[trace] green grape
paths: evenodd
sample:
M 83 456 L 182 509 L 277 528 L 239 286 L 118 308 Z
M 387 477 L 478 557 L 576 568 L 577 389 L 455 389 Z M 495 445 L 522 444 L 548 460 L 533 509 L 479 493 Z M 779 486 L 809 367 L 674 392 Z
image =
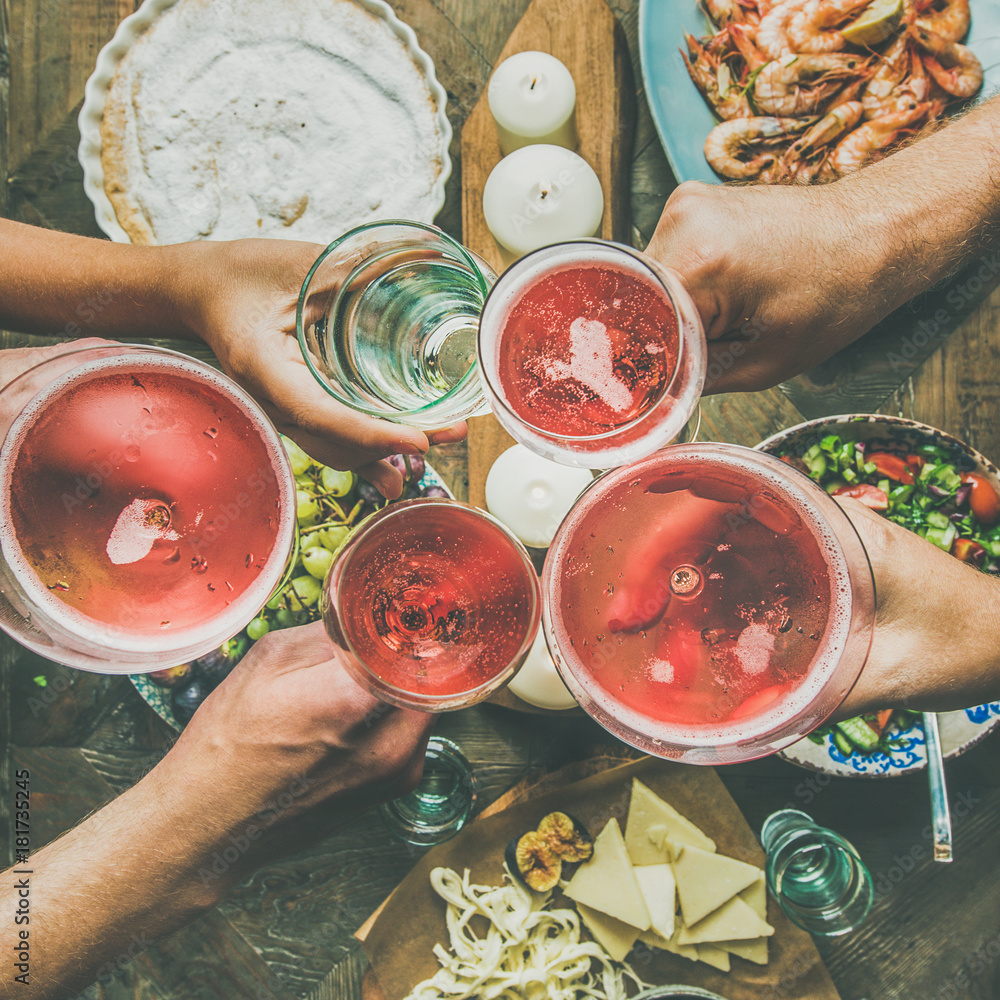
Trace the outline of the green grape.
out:
M 284 591 L 282 590 L 275 594 L 266 604 L 266 608 L 273 611 L 279 609 L 282 605 Z
M 266 619 L 262 617 L 256 617 L 247 626 L 246 630 L 248 636 L 251 640 L 256 641 L 261 638 L 270 631 L 270 626 Z
M 318 602 L 321 592 L 321 584 L 316 578 L 310 575 L 298 576 L 291 581 L 288 590 L 289 606 L 294 611 L 300 611 L 314 606 Z
M 304 473 L 312 464 L 311 458 L 293 441 L 289 438 L 282 436 L 282 441 L 286 451 L 293 474 L 297 477 Z
M 286 608 L 282 608 L 277 611 L 275 618 L 276 625 L 280 629 L 291 627 L 297 624 L 296 618 L 292 611 Z
M 302 556 L 303 567 L 311 576 L 321 580 L 325 577 L 334 557 L 331 551 L 319 545 L 309 547 L 303 551 Z
M 320 508 L 318 502 L 306 491 L 300 489 L 296 491 L 297 507 L 297 519 L 300 525 L 316 524 L 319 519 L 320 515 Z
M 343 472 L 327 467 L 323 467 L 321 471 L 321 480 L 323 491 L 337 497 L 344 497 L 353 489 L 355 476 L 351 471 Z
M 335 525 L 316 532 L 322 545 L 332 553 L 336 553 L 343 544 L 352 531 L 350 526 L 342 525 Z

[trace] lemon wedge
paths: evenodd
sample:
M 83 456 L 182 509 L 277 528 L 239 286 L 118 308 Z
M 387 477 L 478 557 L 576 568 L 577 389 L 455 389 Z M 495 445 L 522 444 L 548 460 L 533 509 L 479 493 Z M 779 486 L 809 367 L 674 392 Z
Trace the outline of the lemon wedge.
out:
M 845 39 L 852 44 L 863 46 L 873 46 L 882 43 L 894 32 L 901 19 L 903 8 L 903 0 L 874 0 L 862 13 L 859 17 L 840 30 Z

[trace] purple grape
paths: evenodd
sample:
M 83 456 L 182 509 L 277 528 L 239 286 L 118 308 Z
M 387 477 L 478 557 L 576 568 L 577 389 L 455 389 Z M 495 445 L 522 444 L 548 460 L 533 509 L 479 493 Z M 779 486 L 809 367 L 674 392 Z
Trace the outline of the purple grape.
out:
M 424 476 L 426 464 L 422 456 L 418 455 L 405 455 L 398 454 L 389 456 L 388 460 L 391 465 L 399 471 L 404 478 L 418 483 Z
M 404 487 L 403 492 L 400 499 L 405 500 L 415 499 L 421 496 L 421 491 L 416 482 L 407 482 Z
M 363 500 L 367 504 L 376 505 L 381 503 L 383 499 L 382 495 L 374 485 L 363 479 L 359 479 L 357 485 L 357 494 L 359 499 Z
M 174 690 L 171 700 L 173 711 L 179 722 L 186 725 L 193 716 L 196 710 L 211 692 L 212 687 L 205 679 L 196 677 L 187 684 Z
M 431 485 L 423 489 L 422 495 L 427 498 L 448 498 L 448 494 L 446 490 L 439 486 L 435 485 Z

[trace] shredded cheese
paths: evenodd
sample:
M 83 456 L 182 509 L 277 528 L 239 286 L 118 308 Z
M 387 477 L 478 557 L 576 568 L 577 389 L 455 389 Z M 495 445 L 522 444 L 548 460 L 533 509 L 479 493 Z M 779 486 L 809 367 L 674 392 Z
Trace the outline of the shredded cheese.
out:
M 615 963 L 597 942 L 581 941 L 580 916 L 571 908 L 551 909 L 552 895 L 530 892 L 507 874 L 504 886 L 471 885 L 468 869 L 461 878 L 453 869 L 438 867 L 429 874 L 432 887 L 447 904 L 446 921 L 451 947 L 450 951 L 437 943 L 433 951 L 441 967 L 433 977 L 417 985 L 405 1000 L 602 1000 L 627 1000 L 626 979 L 643 988 L 647 986 L 627 963 Z M 485 936 L 479 937 L 471 923 L 477 915 L 488 921 Z

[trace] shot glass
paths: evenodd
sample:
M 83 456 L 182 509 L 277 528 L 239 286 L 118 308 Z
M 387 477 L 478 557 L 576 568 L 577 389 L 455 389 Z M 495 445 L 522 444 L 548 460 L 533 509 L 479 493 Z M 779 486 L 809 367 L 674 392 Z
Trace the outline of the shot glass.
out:
M 455 743 L 443 737 L 432 737 L 428 743 L 422 778 L 414 791 L 380 806 L 380 814 L 387 827 L 401 841 L 416 846 L 428 846 L 446 841 L 460 831 L 469 820 L 476 800 L 474 773 L 466 757 Z
M 809 815 L 798 810 L 784 809 L 771 814 L 762 825 L 761 840 L 767 855 L 765 870 L 768 887 L 788 917 L 799 926 L 813 934 L 828 937 L 844 935 L 857 928 L 869 913 L 874 895 L 871 876 L 854 847 L 840 835 L 815 823 Z
M 481 310 L 496 275 L 487 264 L 437 228 L 416 222 L 384 221 L 356 228 L 329 245 L 307 274 L 297 302 L 296 331 L 305 362 L 322 388 L 343 404 L 365 414 L 426 429 L 440 428 L 487 410 L 476 361 L 476 340 Z

